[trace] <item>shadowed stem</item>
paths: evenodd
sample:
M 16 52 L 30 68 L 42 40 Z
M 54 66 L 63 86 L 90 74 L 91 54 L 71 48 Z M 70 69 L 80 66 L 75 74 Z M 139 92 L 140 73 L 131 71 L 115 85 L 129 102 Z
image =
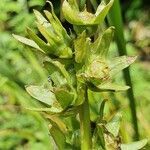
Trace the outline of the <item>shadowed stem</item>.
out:
M 85 99 L 82 105 L 81 105 L 79 114 L 80 120 L 80 125 L 81 141 L 81 150 L 90 150 L 92 146 L 91 135 L 90 117 L 89 107 L 88 98 L 88 93 L 87 89 L 88 90 L 86 86 L 85 87 L 85 94 L 84 92 L 85 97 L 84 97 Z
M 115 26 L 115 38 L 116 40 L 119 53 L 119 55 L 126 55 L 127 53 L 126 47 L 126 43 L 124 38 L 123 29 L 123 23 L 121 13 L 120 3 L 119 0 L 115 0 L 113 5 L 110 11 L 109 10 L 108 18 L 109 24 Z M 139 139 L 138 122 L 137 124 L 136 108 L 135 99 L 134 97 L 132 84 L 131 79 L 129 68 L 127 68 L 123 70 L 123 73 L 126 84 L 130 86 L 130 88 L 127 92 L 128 97 L 130 105 L 131 114 L 132 116 L 132 120 L 134 128 L 135 134 L 135 139 L 137 140 Z M 108 2 L 108 0 L 104 0 L 107 2 Z

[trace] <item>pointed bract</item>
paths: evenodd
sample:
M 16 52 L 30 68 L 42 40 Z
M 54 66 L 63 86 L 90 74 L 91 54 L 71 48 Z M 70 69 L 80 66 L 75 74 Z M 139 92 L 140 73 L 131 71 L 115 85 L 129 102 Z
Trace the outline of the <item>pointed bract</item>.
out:
M 94 43 L 91 44 L 91 49 L 93 53 L 95 53 L 100 56 L 101 59 L 106 59 L 110 45 L 114 34 L 114 29 L 116 29 L 112 26 L 113 27 L 109 27 L 107 30 L 106 29 L 102 35 L 100 33 L 99 36 Z
M 122 117 L 122 115 L 118 113 L 112 118 L 113 119 L 106 124 L 106 129 L 112 134 L 113 134 L 114 137 L 117 137 L 119 133 L 121 119 Z
M 122 57 L 117 57 L 113 59 L 113 60 L 109 62 L 110 72 L 110 74 L 112 77 L 122 70 L 127 67 L 135 61 L 137 57 L 135 56 L 120 56 Z
M 88 53 L 90 53 L 89 49 L 90 45 L 89 40 L 90 39 L 86 38 L 86 34 L 84 30 L 82 33 L 82 35 L 81 33 L 78 37 L 74 42 L 75 56 L 75 61 L 78 63 L 85 63 L 85 61 L 88 56 L 86 55 L 91 55 Z M 82 48 L 81 46 L 82 44 Z
M 60 105 L 56 99 L 55 95 L 54 93 L 49 90 L 51 89 L 45 88 L 42 86 L 38 86 L 30 85 L 32 86 L 27 86 L 26 89 L 29 94 L 34 98 L 38 100 L 43 103 L 47 104 L 47 105 L 51 106 L 49 111 L 54 112 L 54 113 L 57 112 L 57 113 L 62 111 L 62 109 Z

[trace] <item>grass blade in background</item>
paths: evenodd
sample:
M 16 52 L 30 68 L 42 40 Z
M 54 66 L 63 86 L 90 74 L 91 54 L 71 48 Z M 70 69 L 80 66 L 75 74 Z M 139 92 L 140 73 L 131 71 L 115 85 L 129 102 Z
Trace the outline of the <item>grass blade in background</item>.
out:
M 108 19 L 109 24 L 115 26 L 116 30 L 115 33 L 115 37 L 119 53 L 119 55 L 126 55 L 127 53 L 126 47 L 126 43 L 124 38 L 123 29 L 123 23 L 121 13 L 120 3 L 119 0 L 115 0 L 113 5 L 110 11 L 109 10 Z M 136 105 L 133 90 L 131 79 L 130 72 L 129 68 L 127 68 L 123 70 L 123 73 L 126 84 L 130 86 L 131 87 L 127 92 L 128 97 L 129 99 L 131 112 L 133 125 L 134 126 L 135 134 L 135 139 L 137 140 L 139 139 L 139 135 L 137 119 L 136 110 Z M 104 0 L 107 1 L 109 0 Z

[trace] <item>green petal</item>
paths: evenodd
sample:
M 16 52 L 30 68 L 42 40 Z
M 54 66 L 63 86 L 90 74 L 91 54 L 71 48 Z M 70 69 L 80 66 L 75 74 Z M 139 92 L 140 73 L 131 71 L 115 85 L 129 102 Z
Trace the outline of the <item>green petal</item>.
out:
M 143 139 L 143 140 L 131 143 L 132 144 L 121 144 L 121 150 L 139 150 L 144 147 L 147 143 L 147 139 Z
M 113 59 L 113 60 L 109 62 L 110 71 L 110 75 L 113 76 L 115 75 L 122 70 L 127 67 L 135 61 L 137 57 L 135 56 L 131 57 L 133 56 L 120 56 L 122 57 L 117 57 Z

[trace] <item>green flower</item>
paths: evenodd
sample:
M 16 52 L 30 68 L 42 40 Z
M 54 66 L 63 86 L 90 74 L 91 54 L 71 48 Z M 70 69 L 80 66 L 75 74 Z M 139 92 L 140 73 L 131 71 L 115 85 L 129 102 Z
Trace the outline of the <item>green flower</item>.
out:
M 84 86 L 87 85 L 91 90 L 96 91 L 119 91 L 126 90 L 130 87 L 126 86 L 122 87 L 122 86 L 115 85 L 110 82 L 114 75 L 130 65 L 137 57 L 129 57 L 125 56 L 114 58 L 113 60 L 109 60 L 107 56 L 110 44 L 112 40 L 114 31 L 114 27 L 111 27 L 102 33 L 100 33 L 94 42 L 91 42 L 91 38 L 86 34 L 88 34 L 85 29 L 83 32 L 77 34 L 77 38 L 73 39 L 69 36 L 56 16 L 53 9 L 52 4 L 51 6 L 52 12 L 44 11 L 47 19 L 43 17 L 41 13 L 35 10 L 34 12 L 37 19 L 37 26 L 39 30 L 46 40 L 48 42 L 45 42 L 36 35 L 31 29 L 27 29 L 27 33 L 31 39 L 29 39 L 16 35 L 13 36 L 18 40 L 23 43 L 39 50 L 43 52 L 45 56 L 43 64 L 49 74 L 50 80 L 46 85 L 38 86 L 33 85 L 26 88 L 29 94 L 41 102 L 49 106 L 44 110 L 52 113 L 59 113 L 72 107 L 82 104 L 84 100 Z M 73 24 L 77 23 L 81 19 L 84 25 L 88 24 L 92 24 L 99 23 L 104 19 L 106 13 L 107 13 L 113 2 L 113 0 L 111 0 L 106 6 L 103 1 L 98 8 L 95 15 L 91 14 L 87 12 L 81 12 L 75 11 L 79 17 L 74 20 Z M 71 10 L 73 11 L 78 8 L 75 0 L 69 0 L 69 4 L 66 0 L 63 5 L 63 9 L 66 13 L 65 16 L 67 16 L 68 10 L 72 6 Z M 64 10 L 66 5 L 69 5 L 68 9 Z M 71 58 L 69 59 L 61 59 L 63 58 Z M 89 18 L 86 16 L 91 16 Z M 78 28 L 79 26 L 75 26 Z
M 109 60 L 107 56 L 108 54 L 109 47 L 112 40 L 114 31 L 114 27 L 110 27 L 101 35 L 99 35 L 97 39 L 93 42 L 91 42 L 89 38 L 86 37 L 86 31 L 82 32 L 75 41 L 74 43 L 75 53 L 75 59 L 78 65 L 83 66 L 78 70 L 77 75 L 78 79 L 82 82 L 86 82 L 92 90 L 97 91 L 119 91 L 126 90 L 130 87 L 126 86 L 124 87 L 112 84 L 110 81 L 114 76 L 115 75 L 123 69 L 127 67 L 132 63 L 135 61 L 136 57 L 129 57 L 125 56 L 117 57 L 112 60 Z M 81 50 L 81 46 L 82 44 L 82 48 Z
M 86 7 L 83 11 L 79 11 L 79 8 L 77 4 L 76 0 L 65 0 L 62 6 L 62 10 L 65 18 L 68 22 L 74 25 L 94 25 L 102 23 L 109 10 L 113 4 L 114 0 L 110 0 L 110 2 L 106 4 L 104 1 L 101 2 L 96 11 L 95 14 L 93 14 L 89 12 L 87 12 Z
M 52 12 L 49 12 L 45 10 L 44 12 L 47 18 L 47 19 L 43 17 L 41 13 L 36 10 L 34 10 L 35 15 L 37 19 L 37 26 L 40 32 L 46 40 L 47 42 L 44 41 L 40 38 L 29 28 L 27 30 L 28 36 L 31 38 L 29 39 L 16 35 L 13 35 L 17 40 L 23 43 L 39 50 L 46 54 L 55 56 L 61 58 L 71 58 L 72 56 L 72 51 L 70 47 L 71 45 L 71 39 L 67 32 L 63 27 L 61 23 L 55 14 L 53 8 L 52 4 L 50 2 Z

